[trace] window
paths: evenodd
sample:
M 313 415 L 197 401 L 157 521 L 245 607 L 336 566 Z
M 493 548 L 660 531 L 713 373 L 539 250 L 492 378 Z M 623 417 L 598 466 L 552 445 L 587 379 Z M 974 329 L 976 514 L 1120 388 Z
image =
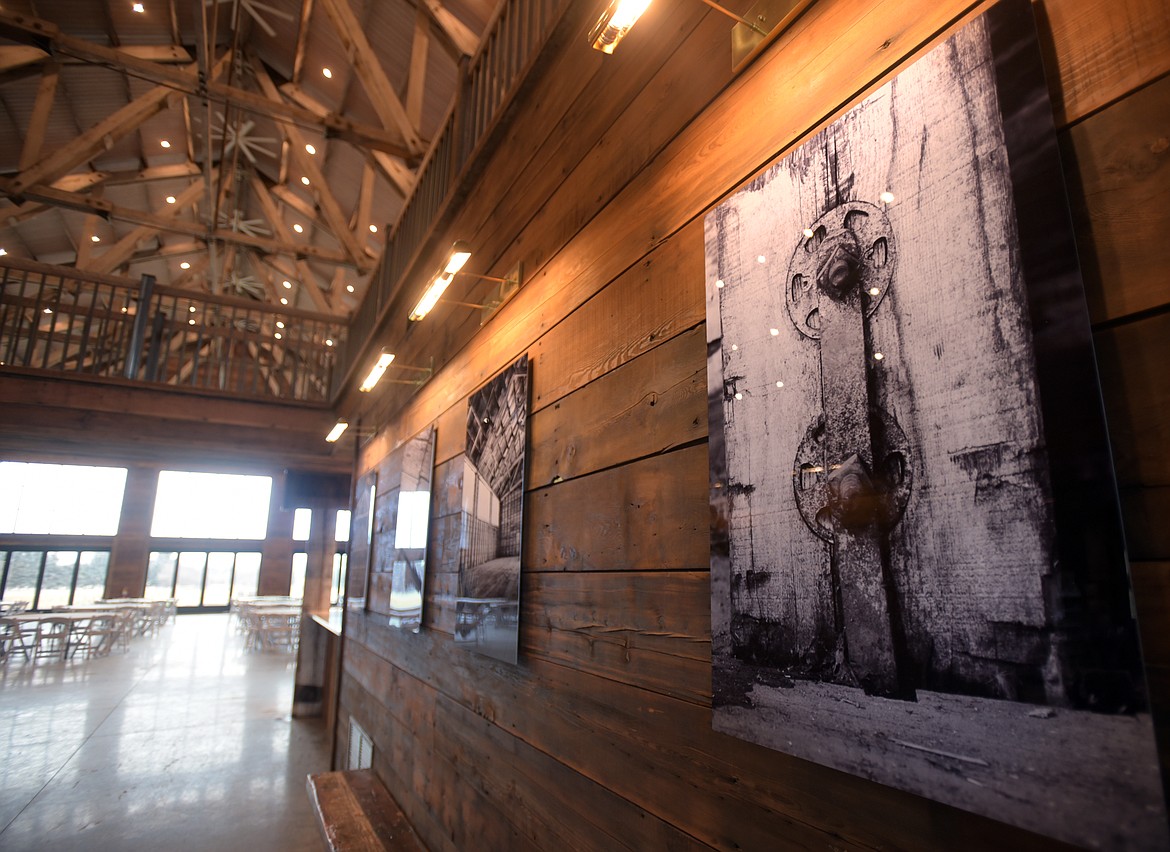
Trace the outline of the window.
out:
M 272 477 L 169 471 L 160 472 L 151 533 L 152 537 L 222 539 L 265 539 L 272 485 Z
M 155 600 L 175 599 L 177 606 L 184 608 L 226 609 L 233 598 L 253 596 L 257 593 L 261 553 L 257 551 L 155 551 L 150 554 L 145 598 Z
M 69 550 L 52 550 L 40 548 L 0 549 L 0 599 L 7 603 L 25 601 L 32 609 L 46 610 L 56 606 L 83 606 L 91 604 L 104 597 L 109 558 L 109 551 Z
M 96 535 L 112 536 L 117 533 L 127 473 L 125 468 L 9 462 L 0 462 L 0 534 Z

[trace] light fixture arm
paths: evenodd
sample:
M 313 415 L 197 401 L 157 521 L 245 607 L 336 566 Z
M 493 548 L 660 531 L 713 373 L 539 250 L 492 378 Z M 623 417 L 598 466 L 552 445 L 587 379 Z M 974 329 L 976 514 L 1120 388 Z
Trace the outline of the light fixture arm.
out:
M 701 0 L 704 4 L 746 26 L 758 33 L 765 36 L 768 35 L 768 31 L 764 30 L 755 23 L 743 17 L 732 12 L 713 0 Z

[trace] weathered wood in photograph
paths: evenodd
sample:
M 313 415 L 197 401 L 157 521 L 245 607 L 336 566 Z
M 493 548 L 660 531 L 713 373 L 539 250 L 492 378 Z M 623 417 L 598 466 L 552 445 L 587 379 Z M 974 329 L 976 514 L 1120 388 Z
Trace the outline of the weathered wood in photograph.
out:
M 432 426 L 412 437 L 387 456 L 377 470 L 379 487 L 374 503 L 373 556 L 370 562 L 368 587 L 366 593 L 366 608 L 387 617 L 392 627 L 417 632 L 421 626 L 426 569 L 427 546 L 433 484 L 436 429 Z
M 1028 2 L 1005 2 L 970 23 L 714 210 L 706 219 L 708 378 L 712 480 L 712 626 L 715 729 L 1050 835 L 1110 849 L 1166 844 L 1167 827 L 1117 516 L 1081 289 L 1055 154 L 1055 141 Z M 1095 770 L 1072 778 L 1065 763 L 1071 752 Z M 971 785 L 951 783 L 964 766 L 977 766 Z
M 524 481 L 529 391 L 528 357 L 523 356 L 469 399 L 467 410 L 465 464 L 462 479 L 463 532 L 460 547 L 460 571 L 456 611 L 455 643 L 482 654 L 515 664 L 519 641 L 519 604 Z

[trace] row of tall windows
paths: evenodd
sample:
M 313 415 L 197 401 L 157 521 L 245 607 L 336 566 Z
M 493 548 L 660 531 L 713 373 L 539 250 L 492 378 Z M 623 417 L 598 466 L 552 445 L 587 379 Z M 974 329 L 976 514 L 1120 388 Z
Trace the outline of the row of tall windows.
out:
M 272 477 L 176 471 L 160 471 L 151 524 L 152 538 L 222 540 L 224 546 L 205 550 L 151 552 L 148 562 L 146 598 L 176 598 L 179 607 L 209 609 L 225 608 L 233 598 L 257 595 L 261 558 L 261 543 L 266 537 L 272 486 Z M 126 468 L 0 462 L 0 535 L 113 536 L 117 533 L 127 474 Z M 36 609 L 92 603 L 104 595 L 110 550 L 101 546 L 74 548 L 0 545 L 0 601 L 27 601 Z M 337 512 L 335 531 L 338 552 L 333 561 L 332 602 L 344 587 L 345 544 L 349 536 L 349 511 Z M 303 544 L 294 552 L 290 595 L 302 596 L 307 558 Z M 295 510 L 293 540 L 302 543 L 309 539 L 310 509 Z

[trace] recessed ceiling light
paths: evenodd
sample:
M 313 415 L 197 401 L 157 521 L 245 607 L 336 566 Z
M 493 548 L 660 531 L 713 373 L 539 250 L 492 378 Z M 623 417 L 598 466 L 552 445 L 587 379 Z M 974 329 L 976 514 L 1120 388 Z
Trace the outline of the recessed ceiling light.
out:
M 303 233 L 303 227 L 298 223 L 293 224 L 293 229 L 297 234 Z
M 327 67 L 322 67 L 322 73 L 327 79 L 331 79 L 332 75 L 331 69 Z
M 285 289 L 292 289 L 292 283 L 288 280 L 284 280 L 282 283 Z
M 193 317 L 192 319 L 189 319 L 189 325 L 196 325 L 196 321 Z
M 5 249 L 1 248 L 0 249 L 0 256 L 5 256 L 7 255 L 7 251 Z
M 355 292 L 355 287 L 351 284 L 347 284 L 346 287 L 347 292 L 351 293 Z
M 143 3 L 137 2 L 132 4 L 132 10 L 137 13 L 144 13 L 145 9 Z
M 47 307 L 43 309 L 43 313 L 49 315 L 53 314 L 53 312 L 52 308 Z
M 90 239 L 94 243 L 99 243 L 101 240 L 99 236 L 97 235 L 92 235 Z
M 282 297 L 279 302 L 283 305 L 288 305 L 288 299 Z
M 166 139 L 160 141 L 160 146 L 165 149 L 170 148 L 172 144 Z
M 311 155 L 316 155 L 316 148 L 311 144 L 305 144 L 305 151 Z
M 189 312 L 191 313 L 195 313 L 197 309 L 194 305 L 190 305 L 189 308 Z
M 333 347 L 334 343 L 332 339 L 326 339 L 325 341 L 325 345 L 329 347 Z
M 282 335 L 279 331 L 274 334 L 275 339 L 282 339 Z
M 370 224 L 369 229 L 371 233 L 377 233 L 378 231 L 378 226 L 375 224 Z
M 190 268 L 191 264 L 185 261 L 180 263 L 180 268 L 184 270 L 186 270 Z
M 277 321 L 276 323 L 276 327 L 280 329 L 286 328 L 285 327 L 285 325 L 283 321 Z
M 176 202 L 176 197 L 174 196 L 167 196 L 165 200 L 169 204 L 175 204 Z
M 310 179 L 306 176 L 302 176 L 300 180 L 302 184 L 306 186 L 310 185 Z

